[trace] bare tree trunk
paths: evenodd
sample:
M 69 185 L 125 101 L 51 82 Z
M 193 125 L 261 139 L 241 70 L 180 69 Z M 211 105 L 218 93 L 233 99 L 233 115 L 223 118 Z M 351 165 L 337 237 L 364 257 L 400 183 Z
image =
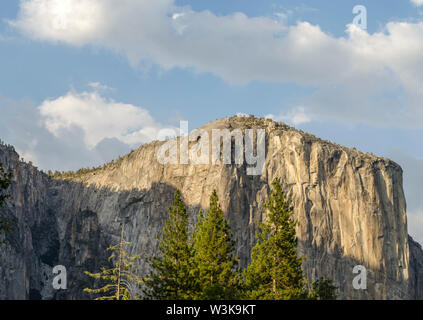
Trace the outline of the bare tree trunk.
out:
M 273 279 L 273 292 L 276 296 L 276 279 Z
M 273 256 L 274 264 L 273 280 L 272 283 L 273 281 L 273 292 L 276 297 L 277 288 L 276 287 L 276 257 L 275 255 Z
M 124 223 L 122 223 L 121 236 L 120 242 L 119 259 L 118 276 L 117 293 L 117 300 L 120 300 L 120 292 L 121 274 L 122 256 L 122 249 L 124 230 Z

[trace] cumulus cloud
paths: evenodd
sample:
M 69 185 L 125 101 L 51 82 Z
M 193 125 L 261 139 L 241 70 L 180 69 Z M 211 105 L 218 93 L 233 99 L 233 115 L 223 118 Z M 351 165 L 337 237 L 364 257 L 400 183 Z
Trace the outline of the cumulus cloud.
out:
M 197 72 L 213 73 L 231 83 L 244 84 L 256 80 L 270 82 L 292 82 L 317 89 L 315 93 L 309 100 L 299 101 L 307 113 L 314 118 L 335 119 L 346 122 L 422 128 L 423 113 L 421 103 L 423 97 L 423 23 L 389 22 L 382 31 L 370 34 L 353 25 L 347 25 L 345 37 L 334 37 L 324 32 L 319 26 L 301 21 L 294 25 L 286 25 L 285 15 L 280 12 L 272 17 L 249 17 L 242 13 L 218 16 L 209 11 L 196 12 L 189 7 L 176 6 L 173 0 L 121 0 L 117 6 L 115 0 L 25 0 L 20 2 L 20 8 L 17 18 L 9 23 L 26 36 L 36 40 L 63 43 L 74 46 L 91 45 L 109 49 L 125 55 L 134 67 L 142 63 L 159 65 L 165 70 L 173 68 L 188 68 Z M 390 98 L 396 93 L 395 99 Z
M 135 145 L 151 141 L 156 139 L 160 126 L 153 120 L 148 111 L 130 104 L 119 103 L 101 96 L 97 91 L 77 93 L 72 91 L 63 96 L 53 100 L 46 100 L 39 106 L 39 110 L 42 117 L 42 122 L 49 131 L 57 137 L 64 135 L 75 127 L 81 130 L 83 134 L 83 140 L 88 149 L 92 149 L 101 141 L 106 138 L 110 139 L 114 138 L 128 145 Z
M 5 97 L 0 94 L 0 136 L 8 143 L 14 145 L 20 155 L 27 161 L 31 161 L 42 169 L 47 170 L 74 170 L 84 167 L 97 166 L 123 155 L 145 143 L 157 139 L 162 125 L 155 121 L 147 110 L 130 104 L 126 104 L 114 101 L 102 96 L 97 90 L 93 89 L 91 91 L 77 92 L 71 91 L 61 97 L 44 101 L 38 106 L 30 101 L 24 100 L 16 101 Z M 99 84 L 93 87 L 101 88 L 105 85 Z

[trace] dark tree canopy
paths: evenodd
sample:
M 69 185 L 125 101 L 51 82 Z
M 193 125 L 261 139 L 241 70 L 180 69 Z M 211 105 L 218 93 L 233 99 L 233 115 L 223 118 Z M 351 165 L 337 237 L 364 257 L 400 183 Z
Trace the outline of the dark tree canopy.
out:
M 0 163 L 0 207 L 4 205 L 5 200 L 10 196 L 4 192 L 10 187 L 12 176 L 12 173 L 6 173 L 3 167 L 2 163 Z

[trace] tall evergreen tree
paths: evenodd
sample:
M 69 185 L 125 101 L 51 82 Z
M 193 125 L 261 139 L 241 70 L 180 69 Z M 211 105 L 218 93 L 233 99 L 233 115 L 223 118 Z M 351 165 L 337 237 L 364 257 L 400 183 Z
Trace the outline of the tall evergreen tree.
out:
M 109 261 L 113 262 L 114 266 L 108 269 L 102 266 L 100 273 L 91 273 L 85 270 L 85 274 L 95 279 L 101 280 L 105 285 L 97 289 L 85 288 L 84 291 L 91 294 L 103 295 L 94 300 L 134 300 L 139 299 L 139 289 L 142 284 L 142 279 L 137 273 L 138 271 L 135 262 L 140 258 L 137 256 L 130 256 L 124 247 L 130 245 L 131 243 L 124 240 L 124 224 L 122 224 L 121 237 L 120 241 L 118 245 L 110 246 L 107 250 L 112 252 Z
M 258 242 L 252 250 L 252 261 L 247 270 L 246 275 L 246 285 L 248 298 L 253 299 L 278 300 L 287 299 L 302 299 L 307 297 L 305 293 L 305 282 L 301 268 L 302 260 L 297 257 L 297 240 L 295 230 L 296 222 L 292 219 L 293 209 L 290 199 L 286 199 L 285 195 L 279 182 L 275 180 L 269 197 L 264 206 L 268 213 L 266 222 L 262 223 L 260 227 L 261 231 L 258 235 Z
M 198 282 L 198 291 L 195 298 L 203 300 L 213 299 L 218 300 L 235 299 L 238 297 L 239 275 L 237 267 L 237 259 L 234 253 L 235 247 L 235 243 L 232 239 L 231 230 L 229 224 L 225 219 L 224 214 L 220 206 L 216 190 L 215 189 L 210 198 L 210 207 L 205 216 L 200 212 L 199 220 L 193 235 L 193 239 L 195 271 Z
M 182 198 L 181 192 L 179 190 L 175 192 L 173 205 L 169 209 L 169 217 L 163 229 L 162 235 L 158 237 L 159 243 L 159 256 L 154 257 L 149 260 L 151 271 L 149 275 L 145 280 L 145 296 L 151 299 L 167 299 L 178 300 L 193 299 L 196 281 L 193 274 L 193 249 L 189 239 L 188 220 L 189 216 Z

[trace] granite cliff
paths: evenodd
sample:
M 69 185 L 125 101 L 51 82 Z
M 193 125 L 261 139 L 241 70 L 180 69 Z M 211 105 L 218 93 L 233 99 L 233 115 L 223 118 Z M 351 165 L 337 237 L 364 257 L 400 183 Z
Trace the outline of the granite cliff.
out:
M 242 267 L 248 264 L 251 249 L 255 242 L 256 222 L 263 219 L 262 206 L 268 194 L 271 181 L 276 178 L 280 180 L 286 193 L 292 198 L 298 225 L 299 252 L 303 258 L 303 268 L 308 279 L 313 280 L 321 276 L 331 278 L 338 287 L 341 299 L 423 299 L 423 252 L 421 246 L 412 240 L 407 234 L 406 203 L 403 191 L 401 166 L 390 160 L 343 147 L 320 139 L 277 122 L 249 117 L 234 117 L 218 120 L 203 127 L 207 131 L 214 129 L 266 129 L 266 148 L 264 169 L 261 175 L 247 175 L 245 164 L 232 165 L 202 164 L 159 164 L 157 154 L 163 143 L 158 141 L 145 145 L 103 168 L 79 174 L 53 179 L 32 166 L 21 161 L 12 147 L 0 146 L 0 162 L 15 175 L 9 192 L 11 196 L 4 208 L 0 209 L 0 215 L 16 219 L 16 227 L 11 234 L 0 233 L 0 299 L 79 299 L 88 298 L 82 291 L 91 281 L 83 274 L 83 270 L 96 271 L 105 261 L 105 248 L 111 243 L 118 241 L 120 222 L 125 221 L 125 239 L 132 242 L 131 253 L 141 255 L 140 269 L 145 271 L 145 258 L 157 250 L 156 235 L 161 231 L 176 189 L 180 189 L 195 221 L 197 210 L 207 209 L 209 197 L 213 189 L 217 190 L 222 207 L 231 223 Z M 52 267 L 59 264 L 67 267 L 68 290 L 56 291 L 52 288 Z M 357 264 L 367 267 L 367 290 L 355 290 L 351 284 L 355 275 L 352 271 Z

